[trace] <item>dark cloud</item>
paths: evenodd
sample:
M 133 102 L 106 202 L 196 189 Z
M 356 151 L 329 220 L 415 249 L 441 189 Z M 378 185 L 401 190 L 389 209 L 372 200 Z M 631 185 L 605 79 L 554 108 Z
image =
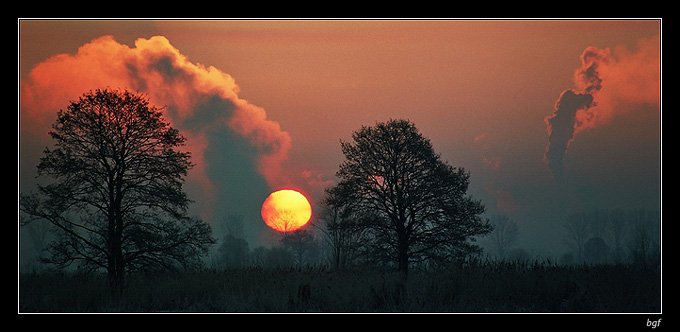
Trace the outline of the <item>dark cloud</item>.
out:
M 232 131 L 222 130 L 216 128 L 205 131 L 209 142 L 205 150 L 206 175 L 215 186 L 211 197 L 202 197 L 198 199 L 209 199 L 214 201 L 213 214 L 219 223 L 225 215 L 239 215 L 243 217 L 244 235 L 250 244 L 257 243 L 262 233 L 268 231 L 260 216 L 260 209 L 262 204 L 271 191 L 268 183 L 258 171 L 258 156 L 256 151 L 248 140 Z
M 46 136 L 50 119 L 54 118 L 59 108 L 65 108 L 68 103 L 89 90 L 100 88 L 128 89 L 148 95 L 152 105 L 164 109 L 165 116 L 187 139 L 186 148 L 192 155 L 192 162 L 197 165 L 189 174 L 186 186 L 192 200 L 196 202 L 196 213 L 209 222 L 219 221 L 227 214 L 242 214 L 247 223 L 255 227 L 248 227 L 250 240 L 257 239 L 264 223 L 259 217 L 259 208 L 268 194 L 282 179 L 281 162 L 286 159 L 291 144 L 289 134 L 282 130 L 277 122 L 267 118 L 265 110 L 238 97 L 238 87 L 232 77 L 215 68 L 191 62 L 162 36 L 136 40 L 134 48 L 118 43 L 110 36 L 104 36 L 82 46 L 75 55 L 61 54 L 38 64 L 22 82 L 20 95 L 22 108 L 20 127 L 22 137 L 31 132 L 42 133 L 41 148 L 50 144 Z M 34 151 L 30 147 L 22 146 L 22 151 Z
M 545 150 L 544 159 L 553 173 L 554 178 L 557 180 L 561 179 L 563 171 L 563 160 L 570 142 L 574 139 L 575 129 L 575 117 L 578 110 L 589 108 L 593 101 L 592 95 L 587 93 L 580 94 L 570 90 L 564 90 L 555 105 L 555 109 L 553 116 L 546 118 L 549 134 L 548 141 L 548 145 Z

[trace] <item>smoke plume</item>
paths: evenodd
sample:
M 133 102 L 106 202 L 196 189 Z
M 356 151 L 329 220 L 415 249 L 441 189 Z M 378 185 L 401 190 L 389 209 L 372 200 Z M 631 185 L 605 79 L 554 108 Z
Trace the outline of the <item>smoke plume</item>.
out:
M 660 40 L 658 35 L 648 40 L 640 41 L 637 52 L 632 52 L 624 47 L 615 48 L 615 58 L 609 48 L 601 49 L 594 47 L 587 47 L 581 55 L 581 67 L 574 72 L 574 88 L 563 91 L 556 102 L 553 114 L 545 119 L 548 135 L 548 143 L 544 155 L 544 159 L 556 180 L 560 180 L 564 172 L 563 161 L 570 144 L 579 132 L 597 127 L 607 123 L 618 113 L 641 110 L 640 104 L 660 106 Z
M 34 67 L 26 80 L 20 82 L 20 131 L 44 138 L 59 109 L 65 109 L 68 103 L 88 91 L 99 88 L 127 89 L 147 95 L 152 105 L 165 108 L 166 118 L 187 137 L 186 149 L 192 153 L 192 162 L 196 165 L 187 179 L 199 193 L 194 196 L 204 218 L 217 217 L 225 213 L 259 214 L 259 206 L 271 189 L 278 187 L 286 182 L 282 166 L 291 147 L 290 135 L 281 129 L 278 123 L 267 118 L 265 110 L 238 97 L 239 88 L 232 77 L 216 68 L 191 62 L 164 37 L 158 36 L 147 39 L 138 39 L 133 47 L 117 43 L 112 36 L 104 36 L 80 47 L 75 55 L 63 54 L 52 57 Z M 45 140 L 42 147 L 49 143 Z
M 593 101 L 592 95 L 587 93 L 580 94 L 570 90 L 565 90 L 558 99 L 555 106 L 555 111 L 552 117 L 546 118 L 549 136 L 548 139 L 549 142 L 544 155 L 544 159 L 553 173 L 554 178 L 561 178 L 563 170 L 563 166 L 562 162 L 565 154 L 570 143 L 574 138 L 575 132 L 575 120 L 577 111 L 587 109 L 592 105 Z

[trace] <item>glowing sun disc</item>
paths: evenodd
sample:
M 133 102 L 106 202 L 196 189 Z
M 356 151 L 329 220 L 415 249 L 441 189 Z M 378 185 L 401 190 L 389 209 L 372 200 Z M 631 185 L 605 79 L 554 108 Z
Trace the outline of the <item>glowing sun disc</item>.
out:
M 262 205 L 261 214 L 263 219 L 268 226 L 279 232 L 289 232 L 294 231 L 305 225 L 311 219 L 311 205 L 304 195 L 294 190 L 285 189 L 273 192 L 267 198 Z

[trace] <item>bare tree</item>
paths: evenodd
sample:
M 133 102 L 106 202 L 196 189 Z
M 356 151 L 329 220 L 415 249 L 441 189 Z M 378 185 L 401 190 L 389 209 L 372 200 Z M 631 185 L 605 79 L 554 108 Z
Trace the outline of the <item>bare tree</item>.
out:
M 609 254 L 609 247 L 606 243 L 603 238 L 598 236 L 595 236 L 588 239 L 584 244 L 584 257 L 587 262 L 595 264 L 604 263 L 607 261 Z
M 296 264 L 301 265 L 314 263 L 316 261 L 318 250 L 318 245 L 314 236 L 310 230 L 306 229 L 296 229 L 296 230 L 288 233 L 280 240 L 283 247 L 288 249 L 292 254 Z
M 507 251 L 514 245 L 517 243 L 518 235 L 518 227 L 516 223 L 506 215 L 496 215 L 491 220 L 491 224 L 493 227 L 493 231 L 489 234 L 489 238 L 498 256 L 502 259 L 506 258 Z
M 491 228 L 487 220 L 480 218 L 485 208 L 481 202 L 467 195 L 470 174 L 462 169 L 453 167 L 442 161 L 439 155 L 435 153 L 430 140 L 419 133 L 414 124 L 406 120 L 391 120 L 385 123 L 379 123 L 372 127 L 363 127 L 352 134 L 353 142 L 340 142 L 345 159 L 336 175 L 341 179 L 337 186 L 327 189 L 327 202 L 331 207 L 340 208 L 345 215 L 359 215 L 370 216 L 370 223 L 365 223 L 370 235 L 367 246 L 373 249 L 374 255 L 386 261 L 396 262 L 399 268 L 407 276 L 409 262 L 437 261 L 441 262 L 462 257 L 482 250 L 472 243 L 475 237 L 489 232 Z
M 227 215 L 223 219 L 223 229 L 224 227 L 223 233 L 231 235 L 236 238 L 244 238 L 244 217 L 240 214 L 236 214 L 232 213 Z
M 268 222 L 272 223 L 269 225 L 278 231 L 284 233 L 284 238 L 287 234 L 287 233 L 295 230 L 297 226 L 296 219 L 295 221 L 296 215 L 292 210 L 286 209 L 282 209 L 277 211 L 276 215 Z
M 631 217 L 632 227 L 628 244 L 633 263 L 645 269 L 655 266 L 660 263 L 660 239 L 661 233 L 660 228 L 660 214 L 652 211 L 638 210 L 640 211 L 631 211 Z
M 588 220 L 585 213 L 573 214 L 568 216 L 563 226 L 567 233 L 566 236 L 567 243 L 576 251 L 578 262 L 583 262 L 583 253 L 585 244 L 591 234 Z
M 610 225 L 610 232 L 608 233 L 610 241 L 612 248 L 612 258 L 614 262 L 618 263 L 622 261 L 625 257 L 624 250 L 624 243 L 627 233 L 629 229 L 629 223 L 622 211 L 613 211 L 609 225 Z
M 248 243 L 243 239 L 230 234 L 227 234 L 222 237 L 220 245 L 218 249 L 219 257 L 219 265 L 228 268 L 242 268 L 247 265 L 249 257 L 249 252 Z
M 590 226 L 592 237 L 597 238 L 605 238 L 606 234 L 609 229 L 611 225 L 611 214 L 609 211 L 599 210 L 594 210 L 590 215 Z
M 33 251 L 33 257 L 31 265 L 33 270 L 40 268 L 34 263 L 39 263 L 45 253 L 49 241 L 52 237 L 51 234 L 51 230 L 53 227 L 50 223 L 44 220 L 37 220 L 31 221 L 26 218 L 21 218 L 20 223 L 20 232 L 25 232 L 28 236 L 29 242 Z M 26 252 L 20 252 L 21 257 L 26 257 Z
M 213 243 L 210 226 L 185 214 L 190 201 L 182 190 L 183 179 L 191 165 L 189 154 L 178 150 L 186 140 L 163 119 L 161 110 L 150 106 L 148 100 L 141 96 L 125 91 L 96 90 L 85 94 L 78 100 L 71 102 L 66 111 L 61 110 L 50 134 L 55 141 L 55 148 L 46 150 L 38 166 L 38 175 L 54 178 L 54 183 L 38 187 L 39 194 L 21 195 L 20 210 L 31 218 L 47 219 L 61 232 L 49 248 L 51 255 L 47 261 L 64 267 L 78 261 L 80 267 L 90 270 L 102 268 L 107 271 L 112 288 L 122 287 L 126 271 L 193 267 L 200 263 L 199 257 L 207 252 L 207 247 Z
M 314 225 L 318 227 L 323 233 L 323 238 L 330 249 L 330 257 L 331 265 L 336 268 L 344 268 L 352 265 L 356 257 L 359 247 L 365 239 L 366 228 L 359 222 L 359 217 L 347 215 L 343 218 L 338 208 L 330 206 L 326 206 L 317 222 Z

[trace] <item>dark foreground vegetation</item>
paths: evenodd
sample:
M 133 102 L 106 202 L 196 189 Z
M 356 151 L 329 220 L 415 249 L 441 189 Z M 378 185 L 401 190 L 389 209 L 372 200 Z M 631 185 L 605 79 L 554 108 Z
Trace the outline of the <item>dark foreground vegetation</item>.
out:
M 629 265 L 594 265 L 566 266 L 544 263 L 512 262 L 485 262 L 437 271 L 412 271 L 405 281 L 401 272 L 380 270 L 333 270 L 319 267 L 266 269 L 255 268 L 146 276 L 139 275 L 130 277 L 122 295 L 114 298 L 110 293 L 105 276 L 74 274 L 20 274 L 19 279 L 19 312 L 263 312 L 480 312 L 599 313 L 603 312 L 624 313 L 657 313 L 661 311 L 661 282 L 659 269 L 642 269 Z

